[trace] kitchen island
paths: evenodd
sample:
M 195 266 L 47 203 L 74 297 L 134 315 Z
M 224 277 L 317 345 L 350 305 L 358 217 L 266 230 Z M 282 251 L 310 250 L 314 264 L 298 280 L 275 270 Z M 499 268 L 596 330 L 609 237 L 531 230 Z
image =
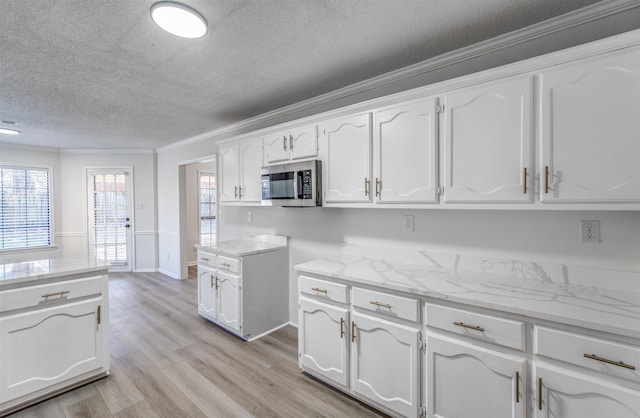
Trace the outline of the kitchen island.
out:
M 110 361 L 108 339 L 108 264 L 85 259 L 71 258 L 49 258 L 22 262 L 0 264 L 0 415 L 4 415 L 62 392 L 108 375 Z
M 297 265 L 299 293 L 299 364 L 304 371 L 394 416 L 546 417 L 637 417 L 640 410 L 640 273 L 451 254 L 436 254 L 424 251 L 345 247 L 341 254 Z

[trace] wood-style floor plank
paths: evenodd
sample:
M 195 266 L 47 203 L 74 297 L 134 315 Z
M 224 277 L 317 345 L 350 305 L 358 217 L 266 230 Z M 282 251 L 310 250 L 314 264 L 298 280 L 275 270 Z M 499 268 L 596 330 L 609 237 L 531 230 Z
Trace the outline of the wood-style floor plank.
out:
M 297 328 L 288 326 L 252 342 L 246 342 L 205 320 L 197 314 L 197 292 L 194 269 L 190 269 L 190 280 L 178 281 L 158 273 L 112 273 L 109 280 L 110 302 L 109 316 L 110 332 L 111 376 L 12 414 L 10 418 L 41 418 L 102 417 L 132 418 L 195 417 L 380 417 L 384 415 L 300 372 L 297 361 Z

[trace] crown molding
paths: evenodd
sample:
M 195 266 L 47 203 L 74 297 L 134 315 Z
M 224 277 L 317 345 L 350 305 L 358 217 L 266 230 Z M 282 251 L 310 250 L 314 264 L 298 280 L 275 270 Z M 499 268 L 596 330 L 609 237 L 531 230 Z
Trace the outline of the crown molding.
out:
M 155 149 L 101 149 L 90 149 L 85 149 L 61 148 L 59 151 L 62 154 L 151 154 L 155 153 Z
M 50 147 L 46 147 L 31 145 L 27 145 L 8 143 L 2 143 L 0 140 L 0 149 L 4 148 L 17 149 L 27 151 L 47 152 L 52 153 L 58 154 L 61 150 L 58 148 Z
M 293 113 L 299 112 L 342 99 L 390 84 L 472 59 L 487 54 L 511 47 L 619 13 L 640 6 L 640 0 L 614 0 L 599 2 L 575 11 L 571 12 L 465 47 L 387 73 L 305 100 L 214 130 L 203 133 L 156 149 L 157 152 L 163 152 L 207 139 L 222 140 L 224 136 L 240 131 L 250 131 L 264 123 L 278 119 Z

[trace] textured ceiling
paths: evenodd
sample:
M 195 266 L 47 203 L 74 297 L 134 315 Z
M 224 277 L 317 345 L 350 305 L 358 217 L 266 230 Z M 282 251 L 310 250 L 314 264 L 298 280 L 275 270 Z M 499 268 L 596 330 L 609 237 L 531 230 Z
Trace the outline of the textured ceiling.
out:
M 0 0 L 0 120 L 16 121 L 23 134 L 17 137 L 0 136 L 0 142 L 64 148 L 111 148 L 154 149 L 358 82 L 594 3 L 596 0 L 181 0 L 206 16 L 210 33 L 198 40 L 180 39 L 160 30 L 150 19 L 149 9 L 154 0 L 119 1 L 89 0 Z

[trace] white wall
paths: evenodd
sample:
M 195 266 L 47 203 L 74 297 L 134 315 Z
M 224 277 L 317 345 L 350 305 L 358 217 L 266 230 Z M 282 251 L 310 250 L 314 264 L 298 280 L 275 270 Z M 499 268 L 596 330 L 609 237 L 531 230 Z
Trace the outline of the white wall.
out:
M 131 266 L 137 271 L 156 271 L 156 240 L 155 154 L 151 152 L 128 152 L 64 152 L 60 153 L 61 169 L 60 177 L 62 185 L 61 194 L 62 199 L 61 208 L 62 212 L 61 225 L 64 231 L 64 249 L 65 255 L 77 255 L 86 256 L 88 252 L 87 221 L 86 214 L 86 172 L 87 168 L 131 167 L 133 171 L 133 194 L 132 229 L 135 248 L 135 258 Z
M 199 214 L 199 173 L 216 173 L 216 166 L 214 161 L 202 163 L 196 163 L 187 165 L 185 174 L 186 202 L 185 208 L 186 212 L 187 242 L 187 261 L 189 265 L 195 265 L 197 262 L 197 254 L 194 246 L 200 242 Z
M 566 211 L 452 210 L 349 209 L 329 208 L 259 208 L 223 207 L 219 228 L 221 240 L 232 238 L 240 231 L 283 234 L 290 237 L 290 321 L 297 324 L 297 286 L 294 265 L 337 252 L 342 242 L 367 245 L 418 248 L 444 253 L 453 253 L 521 259 L 534 261 L 587 266 L 621 270 L 640 271 L 640 212 L 623 211 L 619 212 Z M 580 243 L 580 219 L 600 220 L 602 243 Z M 414 215 L 414 232 L 403 232 L 401 220 L 404 214 Z M 247 211 L 253 212 L 253 223 L 247 223 Z M 607 278 L 603 276 L 603 288 Z

